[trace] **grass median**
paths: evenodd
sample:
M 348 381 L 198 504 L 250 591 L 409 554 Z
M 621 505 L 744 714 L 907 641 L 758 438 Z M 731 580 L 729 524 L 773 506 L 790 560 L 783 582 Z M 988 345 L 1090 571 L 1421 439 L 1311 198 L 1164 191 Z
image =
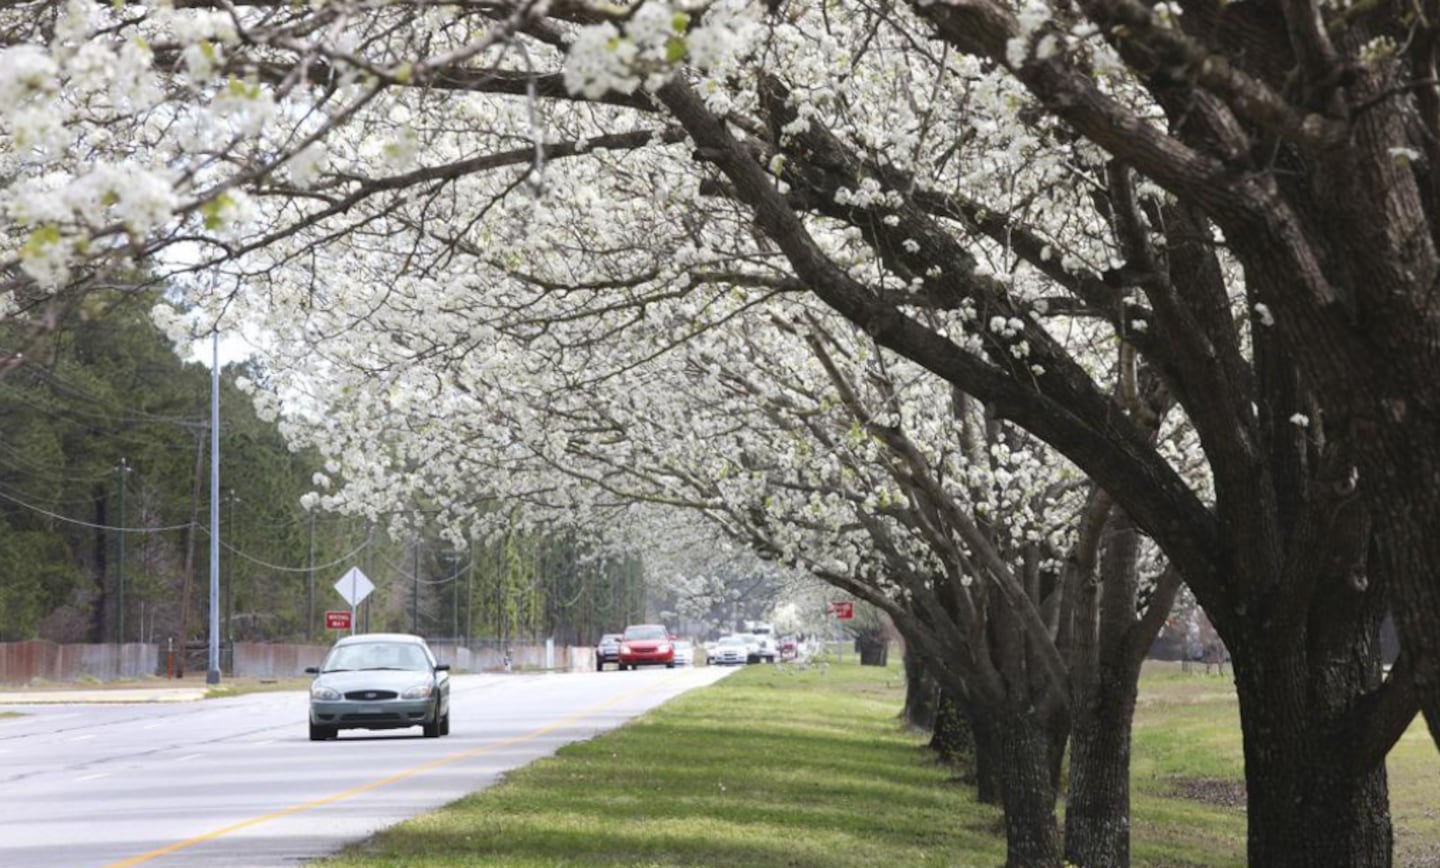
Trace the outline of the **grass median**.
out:
M 623 727 L 511 773 L 502 784 L 433 813 L 399 825 L 323 864 L 328 868 L 424 866 L 927 866 L 999 866 L 1005 857 L 999 810 L 975 802 L 972 789 L 927 754 L 922 736 L 904 730 L 896 719 L 904 695 L 901 670 L 829 665 L 807 667 L 753 666 L 708 688 L 689 692 Z M 1133 774 L 1133 864 L 1140 866 L 1243 866 L 1246 817 L 1237 710 L 1229 678 L 1186 675 L 1161 669 L 1145 676 L 1136 720 Z M 1432 806 L 1440 803 L 1440 759 L 1419 723 L 1391 755 L 1392 808 L 1397 822 L 1397 866 L 1432 864 L 1440 836 Z

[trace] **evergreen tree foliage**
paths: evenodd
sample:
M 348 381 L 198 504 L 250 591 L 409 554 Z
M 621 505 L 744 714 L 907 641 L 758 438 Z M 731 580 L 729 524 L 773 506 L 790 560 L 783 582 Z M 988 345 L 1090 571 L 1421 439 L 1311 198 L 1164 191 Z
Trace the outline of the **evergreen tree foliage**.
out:
M 203 644 L 208 620 L 209 506 L 209 370 L 181 357 L 148 317 L 154 292 L 116 292 L 91 294 L 36 345 L 33 331 L 21 320 L 0 324 L 0 354 L 12 360 L 0 383 L 0 642 L 43 638 L 59 642 L 178 641 Z M 300 502 L 322 464 L 316 454 L 292 451 L 274 423 L 260 419 L 236 380 L 262 380 L 266 373 L 248 362 L 226 365 L 221 379 L 220 550 L 222 640 L 228 641 L 323 641 L 323 611 L 344 606 L 331 587 L 349 566 L 361 566 L 380 589 L 364 613 L 371 629 L 416 630 L 432 637 L 515 642 L 550 636 L 562 643 L 588 644 L 600 633 L 640 617 L 645 605 L 642 572 L 637 558 L 594 557 L 572 538 L 514 533 L 458 552 L 430 531 L 417 541 L 397 539 L 355 517 L 307 511 Z

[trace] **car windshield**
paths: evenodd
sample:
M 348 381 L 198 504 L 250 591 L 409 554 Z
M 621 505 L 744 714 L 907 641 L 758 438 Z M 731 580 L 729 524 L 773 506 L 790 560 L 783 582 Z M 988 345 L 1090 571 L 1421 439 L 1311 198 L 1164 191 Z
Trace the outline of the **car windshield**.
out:
M 677 641 L 673 644 L 676 650 L 688 650 L 692 647 L 691 642 L 682 640 L 683 641 Z
M 376 642 L 345 645 L 334 648 L 322 667 L 323 671 L 366 670 L 427 670 L 432 667 L 423 650 L 417 645 L 405 643 L 388 643 Z
M 614 643 L 619 641 L 621 637 L 617 634 L 607 634 L 602 637 L 600 641 L 602 644 L 609 643 Z
M 744 645 L 746 641 L 738 637 L 733 636 L 729 637 L 726 637 L 720 640 L 720 644 L 733 646 Z
M 658 626 L 638 626 L 627 628 L 624 637 L 627 640 L 662 640 L 668 637 L 665 628 Z

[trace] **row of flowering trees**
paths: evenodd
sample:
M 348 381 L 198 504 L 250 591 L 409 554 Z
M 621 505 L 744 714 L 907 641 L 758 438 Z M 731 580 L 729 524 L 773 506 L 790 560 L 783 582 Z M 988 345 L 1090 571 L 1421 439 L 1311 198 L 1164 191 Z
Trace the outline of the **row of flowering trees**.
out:
M 1250 858 L 1255 865 L 1389 865 L 1391 840 L 1383 757 L 1420 708 L 1440 733 L 1440 536 L 1440 399 L 1435 382 L 1440 43 L 1429 17 L 1392 4 L 986 0 L 903 3 L 588 2 L 184 0 L 120 4 L 35 0 L 0 11 L 7 312 L 20 317 L 99 281 L 116 261 L 141 260 L 185 289 L 188 312 L 156 311 L 178 337 L 202 326 L 251 329 L 266 348 L 267 377 L 254 394 L 294 440 L 329 456 L 315 504 L 377 515 L 390 498 L 424 491 L 459 535 L 484 529 L 498 497 L 530 521 L 612 529 L 659 544 L 681 510 L 762 556 L 804 569 L 886 611 L 998 757 L 1012 864 L 1126 862 L 1124 769 L 1138 660 L 1183 579 L 1233 654 L 1245 744 Z M 1383 678 L 1375 636 L 1386 612 L 1396 615 L 1405 653 Z M 1054 815 L 1061 745 L 1073 744 L 1063 846 Z

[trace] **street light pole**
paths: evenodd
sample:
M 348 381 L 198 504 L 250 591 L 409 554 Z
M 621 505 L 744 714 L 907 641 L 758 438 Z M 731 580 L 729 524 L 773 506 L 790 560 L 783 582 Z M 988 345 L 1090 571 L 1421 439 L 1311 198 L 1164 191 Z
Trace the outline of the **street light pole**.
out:
M 219 567 L 220 540 L 219 509 L 220 492 L 219 477 L 219 394 L 220 378 L 217 328 L 212 334 L 211 411 L 211 475 L 210 498 L 210 601 L 208 665 L 206 680 L 208 684 L 219 684 L 221 679 L 219 638 L 220 634 Z

